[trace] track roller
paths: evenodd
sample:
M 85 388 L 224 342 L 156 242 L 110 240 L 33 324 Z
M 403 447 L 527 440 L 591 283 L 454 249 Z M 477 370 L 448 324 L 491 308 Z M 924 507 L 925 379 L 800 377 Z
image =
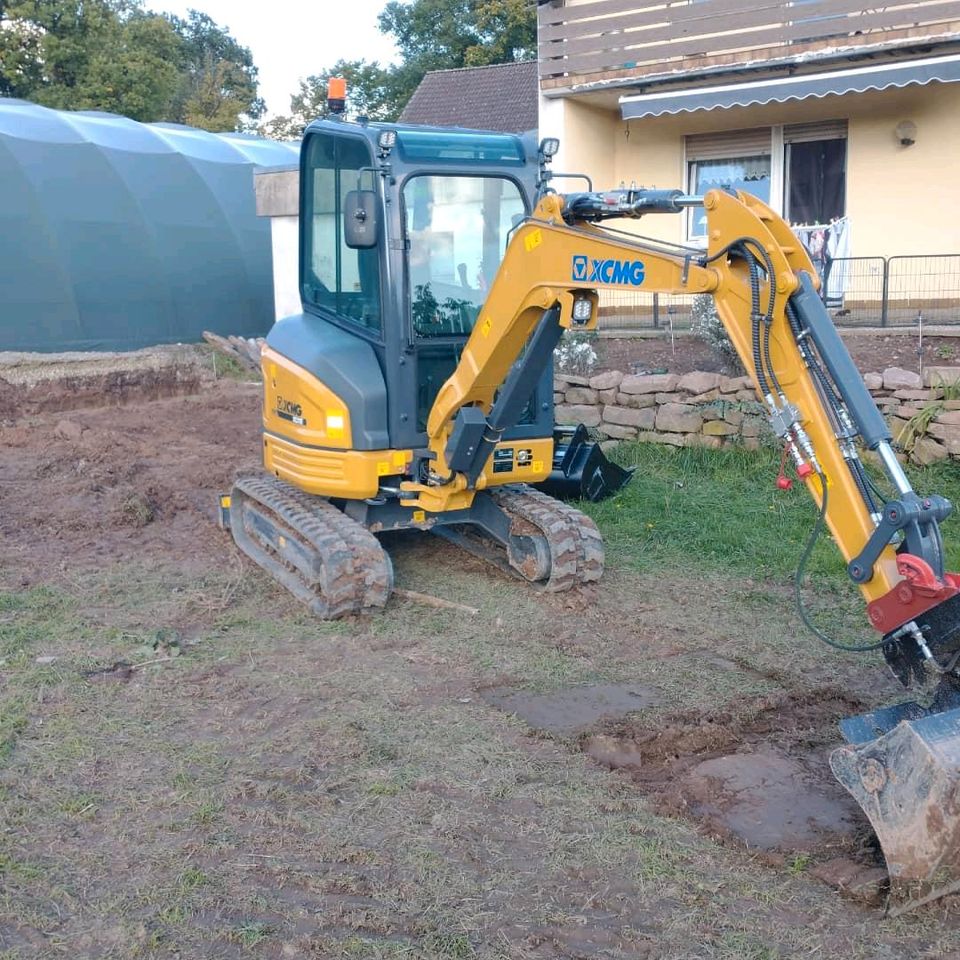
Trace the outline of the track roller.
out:
M 602 538 L 594 522 L 582 512 L 525 484 L 517 484 L 477 494 L 489 498 L 508 523 L 510 532 L 498 533 L 496 539 L 475 525 L 435 526 L 434 532 L 484 560 L 540 589 L 552 592 L 566 591 L 579 584 L 600 580 L 604 566 L 604 551 Z

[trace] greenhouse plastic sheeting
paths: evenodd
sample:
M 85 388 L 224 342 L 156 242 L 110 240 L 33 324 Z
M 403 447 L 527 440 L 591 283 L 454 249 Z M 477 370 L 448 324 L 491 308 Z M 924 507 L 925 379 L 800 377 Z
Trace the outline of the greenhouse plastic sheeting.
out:
M 253 172 L 257 168 L 295 164 L 299 145 L 272 142 L 241 134 L 216 134 L 172 124 L 145 124 L 103 113 L 55 111 L 19 100 L 0 99 L 0 351 L 127 350 L 153 344 L 198 341 L 204 329 L 250 336 L 266 333 L 273 320 L 272 264 L 269 220 L 256 217 Z

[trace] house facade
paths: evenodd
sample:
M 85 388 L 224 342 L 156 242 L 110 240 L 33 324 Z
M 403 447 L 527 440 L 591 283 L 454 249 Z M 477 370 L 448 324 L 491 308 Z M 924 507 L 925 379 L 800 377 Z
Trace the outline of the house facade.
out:
M 843 0 L 807 0 L 749 5 L 729 0 L 654 2 L 615 0 L 541 0 L 539 5 L 540 135 L 561 138 L 555 169 L 588 173 L 599 188 L 636 184 L 702 193 L 713 187 L 731 187 L 755 193 L 793 224 L 816 261 L 836 263 L 827 287 L 837 310 L 864 308 L 864 322 L 877 322 L 883 299 L 883 321 L 903 319 L 926 307 L 932 316 L 960 305 L 960 182 L 955 172 L 960 154 L 960 2 L 920 2 L 873 8 Z M 697 244 L 703 237 L 702 210 L 681 217 L 649 217 L 642 222 L 642 233 L 671 242 Z

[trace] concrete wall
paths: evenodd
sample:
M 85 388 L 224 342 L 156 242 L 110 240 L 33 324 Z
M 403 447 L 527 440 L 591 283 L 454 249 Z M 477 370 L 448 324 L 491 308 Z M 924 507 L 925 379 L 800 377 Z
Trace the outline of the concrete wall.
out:
M 301 312 L 299 281 L 299 167 L 281 169 L 258 172 L 254 179 L 257 216 L 270 218 L 274 290 L 275 320 Z
M 951 212 L 960 209 L 960 177 L 954 172 L 960 152 L 960 84 L 933 84 L 925 86 L 746 108 L 737 108 L 626 122 L 605 106 L 568 98 L 541 98 L 541 136 L 560 136 L 562 148 L 554 169 L 585 171 L 593 176 L 599 190 L 633 182 L 646 186 L 687 188 L 683 138 L 687 135 L 834 119 L 848 120 L 847 214 L 851 220 L 852 256 L 960 253 L 960 220 Z M 686 237 L 682 217 L 650 217 L 642 222 L 641 233 L 679 243 Z M 912 120 L 917 126 L 916 144 L 905 148 L 897 141 L 893 130 L 900 120 Z

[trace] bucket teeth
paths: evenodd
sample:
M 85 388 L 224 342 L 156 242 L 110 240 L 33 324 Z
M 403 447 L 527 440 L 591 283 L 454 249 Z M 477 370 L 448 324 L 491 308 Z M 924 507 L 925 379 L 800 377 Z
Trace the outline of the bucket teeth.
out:
M 850 792 L 869 818 L 882 848 L 890 877 L 889 914 L 897 915 L 960 889 L 960 708 L 932 714 L 913 702 L 844 721 L 843 729 L 855 742 L 832 751 L 830 765 L 839 782 Z M 881 735 L 862 739 L 873 731 Z

